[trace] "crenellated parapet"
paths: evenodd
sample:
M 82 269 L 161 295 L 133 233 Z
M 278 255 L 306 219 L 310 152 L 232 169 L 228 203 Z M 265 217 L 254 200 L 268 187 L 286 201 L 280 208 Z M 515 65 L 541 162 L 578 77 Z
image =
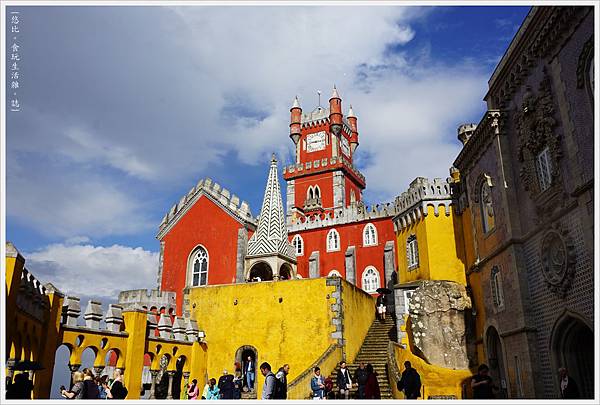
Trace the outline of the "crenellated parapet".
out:
M 31 273 L 25 268 L 23 268 L 21 275 L 18 293 L 16 300 L 16 304 L 17 308 L 41 322 L 43 322 L 47 312 L 50 306 L 48 297 L 46 293 L 46 286 L 42 285 L 40 281 Z
M 449 180 L 443 180 L 440 178 L 434 178 L 433 181 L 423 177 L 418 177 L 412 181 L 408 189 L 396 198 L 395 205 L 397 212 L 393 219 L 394 225 L 396 231 L 403 229 L 419 221 L 428 215 L 428 206 L 434 207 L 434 215 L 438 216 L 442 208 L 446 216 L 450 215 L 452 200 L 452 191 Z
M 118 299 L 118 303 L 125 309 L 132 307 L 139 307 L 150 310 L 154 308 L 158 310 L 164 309 L 168 314 L 170 310 L 176 311 L 176 292 L 164 291 L 157 289 L 137 289 L 135 290 L 120 291 Z
M 327 213 L 299 218 L 287 226 L 290 233 L 311 229 L 314 229 L 345 224 L 395 216 L 397 212 L 396 206 L 391 203 L 376 204 L 369 206 L 359 203 Z
M 330 123 L 330 109 L 328 108 L 316 107 L 312 112 L 306 113 L 301 114 L 301 128 L 309 128 L 316 127 L 327 124 L 328 126 Z M 343 117 L 342 120 L 343 124 L 342 129 L 348 136 L 352 136 L 352 130 L 351 126 L 346 117 Z
M 168 212 L 163 218 L 159 227 L 157 238 L 161 239 L 171 228 L 193 205 L 203 194 L 215 203 L 223 208 L 239 221 L 252 227 L 256 227 L 257 221 L 252 215 L 249 205 L 246 201 L 241 201 L 240 198 L 209 178 L 199 180 L 196 186 L 192 187 L 186 195 L 182 196 L 179 202 L 172 206 Z
M 366 182 L 365 176 L 348 160 L 342 156 L 343 157 L 333 157 L 316 160 L 309 162 L 294 164 L 282 167 L 284 176 L 293 174 L 297 175 L 310 174 L 326 171 L 337 168 L 345 168 L 365 184 Z

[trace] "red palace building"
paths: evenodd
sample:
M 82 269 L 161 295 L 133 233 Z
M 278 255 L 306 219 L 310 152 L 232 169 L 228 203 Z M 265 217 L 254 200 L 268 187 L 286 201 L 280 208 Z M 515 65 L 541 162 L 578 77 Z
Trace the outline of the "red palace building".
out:
M 309 113 L 303 113 L 296 97 L 291 109 L 290 136 L 295 145 L 295 163 L 283 168 L 283 176 L 287 184 L 286 212 L 284 214 L 277 172 L 277 160 L 272 159 L 263 205 L 258 219 L 252 216 L 248 204 L 209 179 L 202 180 L 175 204 L 163 219 L 159 228 L 160 254 L 158 281 L 161 291 L 175 291 L 177 298 L 177 313 L 181 312 L 184 288 L 195 286 L 278 280 L 293 278 L 342 277 L 370 293 L 394 281 L 396 268 L 394 248 L 395 237 L 392 217 L 397 213 L 394 204 L 373 205 L 370 209 L 361 200 L 366 184 L 365 178 L 353 164 L 353 158 L 359 143 L 357 120 L 351 106 L 346 117 L 342 112 L 341 98 L 334 86 L 328 109 L 319 106 Z

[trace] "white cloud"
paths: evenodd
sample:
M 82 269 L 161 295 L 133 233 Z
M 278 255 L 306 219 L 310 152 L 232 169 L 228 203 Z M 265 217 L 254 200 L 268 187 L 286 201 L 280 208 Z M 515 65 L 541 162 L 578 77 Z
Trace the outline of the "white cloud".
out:
M 77 295 L 101 297 L 109 297 L 113 303 L 121 290 L 155 287 L 158 262 L 158 253 L 145 250 L 140 247 L 135 248 L 119 245 L 114 245 L 105 247 L 86 244 L 59 243 L 50 245 L 34 252 L 24 253 L 27 268 L 39 279 L 43 282 L 51 282 L 63 292 L 72 295 Z

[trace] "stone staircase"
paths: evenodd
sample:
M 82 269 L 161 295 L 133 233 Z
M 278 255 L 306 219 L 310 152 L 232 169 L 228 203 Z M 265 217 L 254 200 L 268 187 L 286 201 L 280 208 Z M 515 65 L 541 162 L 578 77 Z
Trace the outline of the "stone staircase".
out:
M 388 380 L 387 367 L 387 353 L 389 341 L 392 340 L 396 341 L 396 332 L 395 321 L 389 315 L 384 323 L 376 319 L 371 326 L 358 354 L 352 364 L 348 363 L 347 367 L 353 380 L 355 371 L 361 362 L 372 365 L 377 375 L 381 393 L 381 399 L 394 399 L 392 393 Z M 336 395 L 340 392 L 337 386 L 337 373 L 340 368 L 338 364 L 330 376 L 334 385 L 333 391 Z M 353 387 L 350 398 L 357 398 L 357 388 Z

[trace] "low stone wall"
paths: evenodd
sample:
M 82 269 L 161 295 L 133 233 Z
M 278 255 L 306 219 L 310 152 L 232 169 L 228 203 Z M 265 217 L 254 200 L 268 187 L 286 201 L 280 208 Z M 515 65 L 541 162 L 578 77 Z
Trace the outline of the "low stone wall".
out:
M 329 347 L 325 353 L 300 375 L 288 384 L 288 399 L 312 399 L 312 391 L 310 385 L 311 380 L 314 374 L 313 369 L 318 366 L 321 370 L 321 374 L 325 377 L 330 375 L 342 358 L 342 348 L 336 344 Z

